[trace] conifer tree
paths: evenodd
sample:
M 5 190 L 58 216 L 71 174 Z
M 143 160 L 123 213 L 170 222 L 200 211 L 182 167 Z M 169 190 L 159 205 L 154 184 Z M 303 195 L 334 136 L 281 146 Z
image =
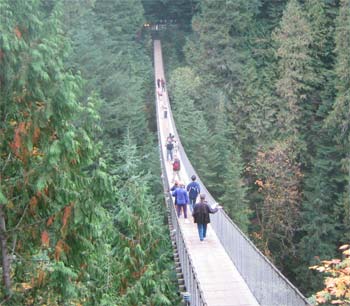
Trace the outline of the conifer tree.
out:
M 16 288 L 8 305 L 43 304 L 57 305 L 86 302 L 91 303 L 94 288 L 99 288 L 104 281 L 104 271 L 98 267 L 108 254 L 108 247 L 101 235 L 102 223 L 107 229 L 110 224 L 100 204 L 110 198 L 111 185 L 103 170 L 98 165 L 99 143 L 93 144 L 94 133 L 99 127 L 98 116 L 95 109 L 96 97 L 92 97 L 84 107 L 78 102 L 81 95 L 81 80 L 64 67 L 68 46 L 60 24 L 61 8 L 55 4 L 43 7 L 40 1 L 1 1 L 1 20 L 0 98 L 1 116 L 1 208 L 1 235 L 2 249 L 7 251 L 4 257 L 11 256 L 11 268 L 7 257 L 4 277 L 7 297 L 11 296 L 11 289 Z M 93 285 L 90 276 L 93 271 L 96 278 Z
M 261 19 L 265 25 L 269 30 L 273 30 L 278 24 L 279 23 L 288 0 L 262 0 L 260 10 L 259 19 Z
M 130 1 L 114 2 L 101 0 L 96 2 L 92 9 L 88 9 L 77 18 L 69 32 L 73 40 L 75 53 L 72 62 L 80 65 L 83 77 L 88 80 L 86 90 L 97 89 L 104 101 L 101 112 L 104 129 L 104 136 L 107 142 L 119 145 L 121 140 L 127 131 L 133 134 L 139 145 L 143 145 L 148 138 L 147 133 L 147 109 L 145 105 L 146 93 L 145 86 L 151 85 L 151 64 L 150 59 L 146 57 L 143 46 L 135 39 L 143 24 L 143 9 L 140 1 Z M 128 16 L 133 16 L 132 20 Z
M 157 212 L 159 208 L 150 192 L 149 175 L 140 175 L 139 169 L 140 165 L 136 153 L 136 148 L 130 138 L 126 138 L 124 144 L 119 151 L 120 157 L 123 161 L 119 169 L 120 178 L 118 184 L 121 187 L 118 192 L 118 206 L 116 210 L 115 223 L 119 233 L 114 248 L 119 255 L 118 268 L 118 291 L 119 295 L 116 301 L 116 305 L 131 305 L 140 303 L 150 305 L 174 305 L 177 301 L 177 297 L 172 284 L 172 278 L 170 272 L 173 267 L 169 264 L 170 248 L 169 242 L 165 236 L 165 230 L 161 230 L 162 224 L 162 219 Z
M 217 197 L 221 197 L 226 189 L 224 186 L 224 181 L 226 177 L 228 172 L 227 167 L 229 163 L 229 158 L 230 152 L 235 145 L 234 143 L 228 140 L 231 131 L 229 130 L 227 117 L 226 116 L 226 108 L 227 102 L 223 94 L 219 92 L 217 92 L 210 97 L 214 99 L 219 101 L 215 104 L 217 104 L 217 109 L 215 115 L 215 125 L 212 129 L 212 136 L 208 145 L 209 145 L 212 157 L 211 158 L 211 163 L 209 166 L 214 176 L 210 179 L 211 183 L 211 190 L 214 196 Z
M 208 128 L 202 111 L 197 109 L 197 102 L 194 98 L 198 97 L 197 88 L 199 87 L 200 81 L 190 68 L 178 68 L 171 76 L 170 88 L 173 97 L 172 100 L 174 104 L 175 116 L 177 128 L 183 140 L 182 143 L 191 161 L 200 175 L 204 180 L 207 186 L 210 190 L 215 191 L 214 189 L 216 173 L 213 172 L 213 165 L 216 165 L 217 150 L 211 146 L 212 142 L 212 134 Z
M 327 126 L 335 128 L 335 139 L 340 146 L 339 151 L 342 155 L 341 162 L 341 168 L 343 187 L 340 203 L 344 208 L 344 225 L 348 232 L 350 226 L 349 222 L 350 200 L 350 119 L 349 121 L 350 113 L 350 82 L 349 78 L 350 68 L 350 56 L 348 51 L 350 43 L 349 39 L 343 39 L 349 37 L 350 33 L 350 27 L 349 23 L 350 19 L 350 15 L 349 8 L 350 4 L 349 0 L 343 0 L 340 2 L 339 15 L 336 22 L 336 35 L 335 39 L 336 43 L 336 65 L 335 69 L 336 79 L 336 99 L 332 109 L 326 121 Z
M 248 231 L 250 210 L 246 198 L 247 189 L 243 182 L 242 178 L 243 170 L 243 163 L 238 151 L 238 149 L 234 149 L 233 152 L 228 160 L 226 165 L 227 169 L 224 180 L 223 184 L 224 194 L 220 198 L 220 204 L 222 204 L 225 210 L 232 219 L 243 232 L 247 233 Z
M 196 67 L 200 67 L 200 71 L 208 81 L 204 84 L 225 85 L 232 87 L 239 83 L 242 69 L 242 62 L 245 58 L 243 47 L 244 41 L 243 34 L 248 28 L 252 16 L 256 13 L 258 5 L 258 1 L 216 1 L 216 2 L 205 0 L 200 3 L 200 14 L 194 18 L 192 25 L 193 29 L 198 33 L 198 49 L 190 53 L 196 61 Z
M 279 76 L 276 85 L 276 89 L 281 98 L 281 103 L 278 118 L 278 122 L 283 134 L 297 138 L 299 132 L 302 124 L 301 120 L 302 114 L 302 110 L 307 107 L 308 99 L 308 94 L 316 77 L 312 64 L 313 59 L 309 47 L 313 42 L 312 38 L 310 25 L 304 15 L 300 6 L 296 0 L 290 0 L 286 7 L 279 27 L 274 33 L 274 40 L 277 45 L 277 50 L 276 54 L 278 58 Z
M 332 78 L 333 74 L 334 56 L 333 50 L 334 46 L 333 31 L 333 13 L 330 6 L 323 2 L 308 0 L 305 4 L 313 35 L 313 43 L 310 47 L 314 58 L 314 65 L 319 77 L 314 91 L 309 99 L 313 108 L 309 108 L 308 123 L 304 125 L 303 132 L 308 148 L 308 164 L 304 166 L 305 170 L 304 189 L 304 196 L 301 214 L 301 231 L 297 245 L 298 262 L 294 269 L 298 281 L 305 292 L 312 292 L 320 288 L 321 280 L 319 275 L 309 270 L 308 266 L 317 263 L 321 260 L 335 255 L 337 243 L 341 236 L 340 224 L 341 216 L 341 210 L 338 204 L 339 198 L 339 184 L 340 156 L 333 138 L 334 132 L 325 126 L 324 121 L 331 109 L 334 98 L 334 90 Z

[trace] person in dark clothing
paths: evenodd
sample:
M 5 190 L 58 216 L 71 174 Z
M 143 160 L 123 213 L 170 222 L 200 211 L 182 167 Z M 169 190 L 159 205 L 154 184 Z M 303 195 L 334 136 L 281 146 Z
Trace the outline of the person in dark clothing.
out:
M 200 241 L 202 241 L 205 239 L 207 230 L 207 224 L 210 223 L 210 218 L 209 214 L 212 213 L 216 213 L 221 206 L 216 206 L 215 208 L 211 208 L 205 200 L 205 194 L 200 194 L 200 202 L 195 204 L 192 215 L 194 219 L 194 223 L 197 223 L 197 225 Z
M 191 213 L 193 212 L 193 208 L 196 202 L 198 196 L 200 192 L 200 186 L 196 181 L 196 176 L 194 175 L 193 174 L 191 178 L 192 182 L 188 184 L 186 189 L 188 193 L 189 197 L 190 207 Z
M 167 159 L 168 161 L 172 161 L 173 159 L 173 150 L 174 146 L 173 143 L 168 141 L 166 145 L 167 153 Z
M 163 78 L 159 81 L 161 82 L 162 91 L 165 91 L 165 80 Z
M 161 81 L 158 77 L 157 82 L 157 87 L 160 88 L 161 82 Z

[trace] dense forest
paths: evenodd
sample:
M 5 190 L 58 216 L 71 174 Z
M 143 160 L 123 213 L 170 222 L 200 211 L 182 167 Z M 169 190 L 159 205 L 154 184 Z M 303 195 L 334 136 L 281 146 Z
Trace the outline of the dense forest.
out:
M 332 298 L 349 305 L 349 252 L 345 246 L 350 236 L 350 0 L 41 0 L 0 0 L 0 214 L 1 276 L 0 305 L 176 305 L 180 304 L 161 184 L 155 118 L 152 55 L 152 31 L 145 24 L 162 24 L 156 35 L 162 40 L 168 87 L 177 126 L 185 150 L 208 188 L 236 223 L 296 286 L 309 298 L 326 286 L 338 290 L 333 297 L 329 290 L 317 294 L 318 303 L 326 305 Z M 331 272 L 335 278 L 331 284 L 324 284 L 322 271 Z M 340 288 L 335 285 L 340 278 Z

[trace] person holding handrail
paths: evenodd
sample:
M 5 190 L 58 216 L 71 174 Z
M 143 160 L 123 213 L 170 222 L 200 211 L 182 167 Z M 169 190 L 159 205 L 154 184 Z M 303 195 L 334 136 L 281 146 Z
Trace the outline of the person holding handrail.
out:
M 205 199 L 205 194 L 200 194 L 200 202 L 196 203 L 194 207 L 192 215 L 194 219 L 194 223 L 197 223 L 197 225 L 200 241 L 202 241 L 206 238 L 207 228 L 207 224 L 210 223 L 210 218 L 209 214 L 211 213 L 215 213 L 222 207 L 220 206 L 216 203 L 216 207 L 215 208 L 211 208 Z

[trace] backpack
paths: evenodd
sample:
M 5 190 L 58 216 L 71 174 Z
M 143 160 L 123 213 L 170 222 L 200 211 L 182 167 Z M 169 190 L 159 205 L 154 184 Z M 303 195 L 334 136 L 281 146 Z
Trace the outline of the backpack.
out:
M 177 159 L 176 159 L 173 164 L 173 170 L 176 171 L 180 170 L 180 161 Z
M 166 147 L 168 150 L 172 150 L 174 146 L 172 142 L 168 142 L 166 146 Z
M 198 187 L 199 186 L 194 186 L 192 185 L 189 190 L 189 196 L 191 199 L 195 199 L 197 197 L 199 192 Z

